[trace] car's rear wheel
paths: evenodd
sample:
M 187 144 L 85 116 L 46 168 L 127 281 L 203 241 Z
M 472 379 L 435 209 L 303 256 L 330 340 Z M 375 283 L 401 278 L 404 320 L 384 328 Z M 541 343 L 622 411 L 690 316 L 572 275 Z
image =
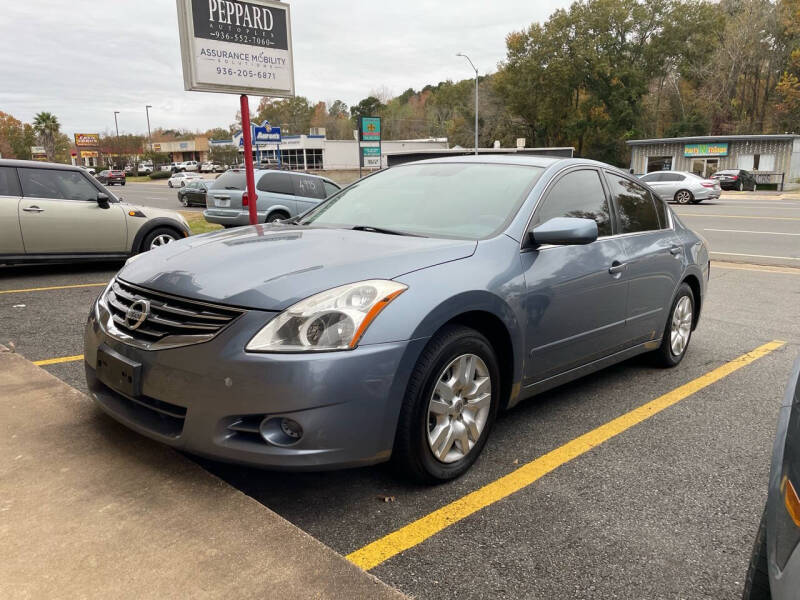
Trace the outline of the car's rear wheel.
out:
M 758 183 L 754 182 L 752 187 L 752 191 L 755 192 L 757 191 L 757 184 Z
M 744 186 L 743 182 L 740 181 L 738 184 L 737 188 L 740 192 L 744 190 Z
M 161 227 L 155 229 L 144 237 L 140 251 L 148 251 L 171 243 L 177 240 L 181 237 L 176 230 L 166 227 Z
M 168 181 L 168 187 L 173 188 L 173 183 L 170 181 Z
M 181 198 L 181 202 L 184 207 L 188 207 L 189 206 L 189 202 L 187 198 L 184 196 L 185 197 Z
M 289 214 L 284 211 L 274 211 L 268 215 L 265 222 L 270 223 L 275 223 L 289 218 Z
M 675 193 L 674 199 L 677 203 L 682 204 L 687 204 L 693 202 L 694 198 L 692 193 L 688 190 L 682 189 Z
M 765 509 L 762 515 L 758 531 L 754 543 L 748 570 L 746 575 L 742 599 L 744 600 L 771 600 L 771 595 L 768 571 L 766 540 L 766 522 L 767 514 Z
M 691 338 L 694 315 L 695 299 L 689 284 L 682 283 L 673 301 L 663 335 L 661 345 L 655 354 L 660 365 L 666 367 L 673 367 L 678 365 L 684 357 Z
M 430 341 L 420 357 L 410 379 L 399 420 L 392 457 L 393 462 L 400 471 L 414 479 L 428 483 L 435 483 L 453 479 L 463 474 L 474 463 L 487 441 L 498 409 L 500 392 L 499 369 L 495 353 L 489 341 L 478 331 L 464 326 L 452 325 L 443 329 Z

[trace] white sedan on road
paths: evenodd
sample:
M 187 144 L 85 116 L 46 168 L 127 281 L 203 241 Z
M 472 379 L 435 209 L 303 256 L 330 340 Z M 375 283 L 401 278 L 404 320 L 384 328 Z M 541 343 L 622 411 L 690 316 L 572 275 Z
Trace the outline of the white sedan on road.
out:
M 721 190 L 719 182 L 711 179 L 706 179 L 688 171 L 654 171 L 639 178 L 645 182 L 665 201 L 672 201 L 682 204 L 696 204 L 705 200 L 716 199 L 720 198 Z
M 168 185 L 170 188 L 177 187 L 184 187 L 188 181 L 190 181 L 198 179 L 202 179 L 202 176 L 196 173 L 186 172 L 177 172 L 170 177 L 168 181 Z

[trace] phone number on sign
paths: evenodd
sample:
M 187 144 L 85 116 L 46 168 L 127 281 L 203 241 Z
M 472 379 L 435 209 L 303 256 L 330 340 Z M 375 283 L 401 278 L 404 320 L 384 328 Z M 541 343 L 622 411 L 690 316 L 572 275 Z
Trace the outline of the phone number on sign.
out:
M 217 74 L 222 75 L 226 75 L 230 77 L 242 77 L 255 78 L 267 80 L 276 78 L 275 73 L 264 71 L 258 71 L 250 69 L 233 68 L 221 67 L 217 67 L 216 70 Z

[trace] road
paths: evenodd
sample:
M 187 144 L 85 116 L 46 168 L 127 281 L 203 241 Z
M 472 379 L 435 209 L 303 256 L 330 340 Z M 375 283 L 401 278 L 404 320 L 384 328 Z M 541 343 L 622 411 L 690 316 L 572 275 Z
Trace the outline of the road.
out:
M 732 193 L 723 193 L 722 198 L 716 201 L 684 206 L 672 205 L 673 209 L 688 226 L 700 233 L 708 240 L 712 259 L 762 264 L 800 267 L 800 195 L 783 198 L 777 194 L 765 193 Z
M 109 189 L 118 197 L 122 197 L 126 202 L 143 206 L 148 206 L 167 209 L 200 211 L 204 210 L 199 207 L 184 208 L 179 202 L 177 198 L 177 188 L 169 188 L 165 180 L 158 180 L 153 182 L 140 183 L 136 182 L 130 182 L 124 186 L 113 186 Z M 207 176 L 206 179 L 213 179 L 213 176 Z

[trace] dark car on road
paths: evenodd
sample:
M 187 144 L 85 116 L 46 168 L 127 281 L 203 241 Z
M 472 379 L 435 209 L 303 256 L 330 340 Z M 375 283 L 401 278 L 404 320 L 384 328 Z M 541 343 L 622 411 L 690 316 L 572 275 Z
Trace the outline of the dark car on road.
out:
M 719 182 L 720 186 L 723 190 L 735 190 L 742 191 L 746 190 L 753 191 L 757 191 L 757 183 L 755 175 L 748 171 L 740 169 L 735 170 L 721 170 L 714 173 L 710 178 Z
M 179 202 L 184 206 L 206 206 L 206 197 L 209 185 L 213 182 L 202 180 L 190 180 L 184 186 L 179 188 L 177 195 Z
M 750 564 L 745 581 L 744 600 L 795 600 L 800 597 L 800 499 L 800 357 L 795 364 L 779 413 L 777 433 L 773 449 L 767 502 L 756 537 Z
M 126 182 L 126 173 L 122 170 L 103 170 L 95 175 L 96 179 L 102 184 L 109 185 L 118 184 L 124 186 Z
M 497 412 L 566 382 L 648 351 L 661 366 L 673 367 L 683 360 L 702 309 L 709 271 L 708 249 L 704 240 L 686 227 L 664 202 L 631 175 L 596 161 L 526 156 L 477 156 L 427 160 L 382 170 L 347 187 L 295 220 L 236 228 L 181 240 L 128 262 L 94 303 L 85 330 L 84 357 L 87 385 L 101 409 L 138 432 L 184 450 L 222 460 L 286 469 L 322 469 L 392 461 L 405 473 L 426 482 L 446 481 L 466 472 L 484 448 Z

